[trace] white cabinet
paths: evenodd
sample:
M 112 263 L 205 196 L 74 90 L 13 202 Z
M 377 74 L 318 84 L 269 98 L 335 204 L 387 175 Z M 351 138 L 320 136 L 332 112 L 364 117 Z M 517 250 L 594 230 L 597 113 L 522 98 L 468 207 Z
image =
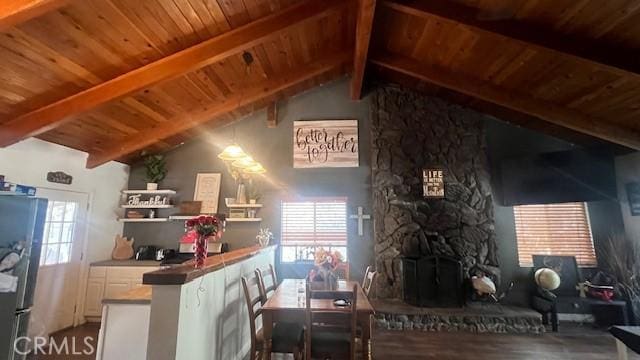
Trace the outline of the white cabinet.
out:
M 90 269 L 86 292 L 84 311 L 84 315 L 87 317 L 97 318 L 101 316 L 102 312 L 102 300 L 106 298 L 111 298 L 119 295 L 129 290 L 142 286 L 142 278 L 144 273 L 152 271 L 158 270 L 158 267 L 137 266 L 92 266 Z
M 105 280 L 104 278 L 92 279 L 90 278 L 87 283 L 87 288 L 84 312 L 85 310 L 85 316 L 100 316 L 102 307 L 102 300 L 104 296 Z

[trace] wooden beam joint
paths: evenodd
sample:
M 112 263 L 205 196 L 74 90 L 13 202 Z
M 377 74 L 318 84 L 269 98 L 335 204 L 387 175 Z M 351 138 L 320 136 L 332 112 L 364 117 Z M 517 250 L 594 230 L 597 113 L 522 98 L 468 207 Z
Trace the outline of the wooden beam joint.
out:
M 277 104 L 275 101 L 268 105 L 266 110 L 267 114 L 267 127 L 270 128 L 276 128 L 278 123 Z

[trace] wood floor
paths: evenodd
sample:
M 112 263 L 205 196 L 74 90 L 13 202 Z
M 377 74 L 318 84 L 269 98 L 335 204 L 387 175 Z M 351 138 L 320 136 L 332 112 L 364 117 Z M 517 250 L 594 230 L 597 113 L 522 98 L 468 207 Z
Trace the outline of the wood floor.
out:
M 540 336 L 532 335 L 488 334 L 453 333 L 427 333 L 412 331 L 375 331 L 373 345 L 374 360 L 392 359 L 397 360 L 422 359 L 436 359 L 440 360 L 455 359 L 528 360 L 567 360 L 571 359 L 590 360 L 611 360 L 616 359 L 616 351 L 614 339 L 606 333 L 589 329 L 579 332 L 572 329 L 564 333 L 548 333 Z M 628 358 L 638 360 L 640 356 L 635 355 Z
M 540 336 L 532 335 L 445 333 L 410 331 L 391 331 L 375 330 L 373 336 L 373 360 L 413 360 L 417 359 L 460 360 L 470 359 L 477 360 L 569 360 L 573 359 L 588 360 L 611 360 L 616 359 L 615 341 L 606 332 L 595 330 L 588 327 L 567 326 L 562 325 L 560 333 L 549 333 Z M 64 331 L 53 335 L 57 339 L 74 336 L 79 337 L 89 336 L 96 339 L 99 328 L 96 324 L 88 324 L 77 328 Z M 40 356 L 29 358 L 31 359 L 56 360 L 60 359 L 81 360 L 94 360 L 94 356 L 75 355 L 71 356 Z M 640 360 L 640 356 L 634 354 L 629 356 L 629 360 Z M 273 356 L 275 360 L 289 358 Z

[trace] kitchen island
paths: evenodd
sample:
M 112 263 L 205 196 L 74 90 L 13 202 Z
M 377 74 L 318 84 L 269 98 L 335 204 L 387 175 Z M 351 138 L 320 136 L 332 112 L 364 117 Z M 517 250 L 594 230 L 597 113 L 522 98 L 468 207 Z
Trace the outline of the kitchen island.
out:
M 141 286 L 103 300 L 103 306 L 101 322 L 96 354 L 96 360 L 109 359 L 147 359 L 147 347 L 152 291 L 152 286 Z
M 178 359 L 242 359 L 249 353 L 250 341 L 249 321 L 241 283 L 241 276 L 252 276 L 256 268 L 266 268 L 275 261 L 275 246 L 264 247 L 253 246 L 206 258 L 205 265 L 197 269 L 191 262 L 143 274 L 144 286 L 103 301 L 103 319 L 98 348 L 98 359 L 108 360 L 133 359 L 173 360 Z

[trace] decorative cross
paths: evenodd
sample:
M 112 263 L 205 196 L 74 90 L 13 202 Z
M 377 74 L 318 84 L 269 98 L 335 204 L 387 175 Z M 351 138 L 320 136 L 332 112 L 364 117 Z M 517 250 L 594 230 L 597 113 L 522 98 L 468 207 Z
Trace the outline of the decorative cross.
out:
M 358 212 L 356 216 L 356 214 L 352 215 L 349 216 L 350 219 L 357 219 L 358 221 L 358 234 L 359 236 L 363 236 L 363 230 L 364 220 L 368 220 L 371 219 L 371 216 L 367 214 L 364 214 L 362 206 L 358 206 Z

